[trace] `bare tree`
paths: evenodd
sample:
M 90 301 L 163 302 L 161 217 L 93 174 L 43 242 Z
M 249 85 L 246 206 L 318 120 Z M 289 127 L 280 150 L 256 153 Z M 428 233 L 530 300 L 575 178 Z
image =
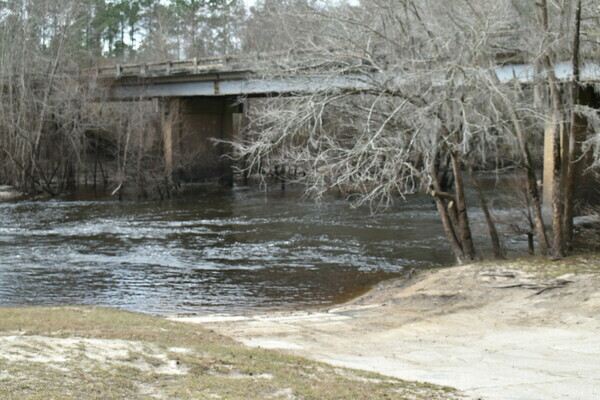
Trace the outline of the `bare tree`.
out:
M 546 120 L 561 124 L 567 106 L 554 71 L 554 64 L 570 53 L 556 34 L 570 31 L 573 9 L 570 2 L 539 3 L 533 8 L 529 2 L 472 0 L 458 0 L 443 2 L 378 0 L 361 3 L 361 7 L 316 5 L 291 12 L 308 26 L 320 26 L 326 33 L 306 43 L 319 52 L 312 55 L 309 69 L 280 65 L 265 72 L 271 76 L 322 76 L 324 84 L 319 93 L 267 100 L 251 116 L 252 123 L 245 140 L 234 144 L 237 157 L 246 159 L 246 168 L 265 172 L 265 166 L 289 165 L 304 172 L 298 179 L 317 197 L 334 188 L 342 191 L 357 204 L 369 204 L 376 209 L 390 205 L 394 198 L 425 190 L 433 196 L 451 247 L 459 263 L 472 260 L 476 255 L 470 228 L 462 174 L 463 169 L 486 164 L 489 153 L 502 151 L 527 171 L 527 184 L 534 215 L 537 239 L 542 254 L 550 253 L 542 211 L 536 168 L 531 149 L 532 137 L 541 136 Z M 517 80 L 510 84 L 500 79 L 496 70 L 499 63 L 532 62 L 540 73 L 535 90 L 525 87 Z M 556 185 L 552 253 L 560 257 L 564 244 L 564 184 Z M 352 73 L 363 77 L 356 90 L 340 90 L 327 77 L 349 77 Z M 501 246 L 489 211 L 486 216 L 497 255 L 501 255 Z M 295 26 L 291 36 L 313 38 L 300 26 Z M 562 169 L 555 172 L 555 180 L 563 176 Z M 286 15 L 286 9 L 278 9 L 278 15 Z M 448 185 L 447 176 L 452 176 L 453 186 Z M 535 103 L 536 95 L 544 101 Z
M 22 0 L 4 5 L 0 19 L 0 75 L 2 82 L 2 105 L 0 109 L 0 125 L 2 129 L 1 158 L 6 182 L 27 190 L 41 190 L 54 194 L 76 184 L 75 173 L 81 162 L 81 151 L 84 146 L 82 137 L 86 123 L 86 115 L 81 111 L 90 100 L 93 81 L 83 79 L 72 72 L 75 65 L 72 61 L 77 50 L 71 39 L 79 17 L 84 10 L 77 1 L 58 2 L 49 0 L 37 2 Z
M 454 254 L 459 262 L 473 260 L 476 254 L 470 227 L 462 174 L 465 167 L 484 162 L 485 154 L 507 140 L 503 115 L 485 88 L 496 51 L 492 34 L 505 28 L 504 21 L 495 17 L 511 11 L 508 3 L 486 2 L 486 7 L 474 7 L 467 1 L 438 3 L 403 1 L 399 7 L 396 1 L 365 2 L 361 7 L 312 8 L 301 17 L 331 30 L 320 40 L 310 44 L 321 52 L 312 59 L 312 69 L 304 70 L 289 68 L 279 71 L 285 74 L 336 76 L 360 72 L 365 85 L 355 91 L 325 87 L 318 93 L 268 101 L 249 119 L 253 120 L 247 141 L 235 144 L 238 156 L 249 160 L 248 168 L 258 170 L 266 165 L 292 165 L 303 172 L 301 179 L 317 197 L 334 188 L 342 191 L 357 204 L 369 204 L 376 209 L 390 205 L 394 198 L 425 190 L 433 196 Z M 444 177 L 453 176 L 453 190 Z M 492 228 L 494 223 L 488 212 L 486 216 Z M 494 245 L 500 248 L 496 234 Z
M 536 30 L 531 32 L 529 45 L 530 61 L 538 64 L 544 75 L 538 78 L 537 86 L 542 100 L 540 110 L 547 130 L 553 134 L 552 141 L 553 154 L 552 199 L 552 240 L 551 253 L 554 258 L 561 258 L 572 245 L 575 190 L 579 172 L 578 160 L 583 157 L 579 141 L 585 138 L 585 124 L 582 119 L 583 115 L 577 111 L 580 100 L 580 71 L 586 59 L 593 60 L 597 52 L 597 44 L 590 43 L 590 32 L 598 29 L 599 9 L 594 1 L 561 1 L 549 2 L 542 0 L 535 3 L 535 23 L 529 24 Z M 568 84 L 561 83 L 557 77 L 556 66 L 563 62 L 570 62 L 572 73 Z M 546 191 L 550 185 L 546 182 Z
M 45 192 L 52 196 L 76 189 L 80 183 L 97 185 L 98 175 L 102 175 L 101 182 L 112 189 L 122 188 L 127 179 L 135 182 L 137 194 L 148 193 L 148 175 L 156 182 L 152 186 L 163 190 L 164 176 L 160 138 L 160 127 L 157 109 L 145 101 L 133 102 L 112 106 L 103 100 L 94 75 L 81 68 L 81 63 L 89 62 L 87 49 L 82 42 L 80 27 L 87 11 L 84 2 L 51 0 L 21 0 L 0 4 L 0 81 L 2 85 L 0 109 L 0 163 L 2 182 L 32 193 Z

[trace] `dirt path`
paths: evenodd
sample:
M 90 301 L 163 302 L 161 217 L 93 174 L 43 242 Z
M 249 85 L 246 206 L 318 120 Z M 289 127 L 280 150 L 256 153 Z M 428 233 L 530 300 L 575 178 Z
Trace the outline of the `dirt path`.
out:
M 600 399 L 600 273 L 586 273 L 545 280 L 520 272 L 475 266 L 439 270 L 421 275 L 408 282 L 396 281 L 384 283 L 367 295 L 341 307 L 313 312 L 276 313 L 250 316 L 215 315 L 177 319 L 197 323 L 234 338 L 249 346 L 278 349 L 340 366 L 369 370 L 404 379 L 424 381 L 456 387 L 475 399 L 501 400 Z

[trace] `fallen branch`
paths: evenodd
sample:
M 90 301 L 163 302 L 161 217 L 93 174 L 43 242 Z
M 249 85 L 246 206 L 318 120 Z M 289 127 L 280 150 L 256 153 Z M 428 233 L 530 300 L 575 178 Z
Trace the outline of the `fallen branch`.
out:
M 518 283 L 510 285 L 496 286 L 489 286 L 492 288 L 499 289 L 522 288 L 532 290 L 537 290 L 531 297 L 541 294 L 549 290 L 564 287 L 573 282 L 566 280 L 561 279 L 548 283 L 544 284 L 534 283 Z
M 571 283 L 572 283 L 572 281 L 564 280 L 559 280 L 561 281 L 557 281 L 552 285 L 547 286 L 541 289 L 531 296 L 528 297 L 531 297 L 536 296 L 541 294 L 549 290 L 560 288 L 564 287 Z
M 480 274 L 481 276 L 492 277 L 512 278 L 516 278 L 516 277 L 515 273 L 506 271 L 502 271 L 498 272 L 484 272 Z

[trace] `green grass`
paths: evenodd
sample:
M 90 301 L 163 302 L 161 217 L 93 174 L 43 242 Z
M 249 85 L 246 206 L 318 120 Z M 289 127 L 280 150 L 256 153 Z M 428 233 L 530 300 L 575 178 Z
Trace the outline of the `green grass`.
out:
M 83 307 L 60 308 L 0 308 L 0 399 L 44 400 L 61 399 L 268 399 L 458 399 L 453 389 L 426 384 L 404 381 L 369 373 L 338 368 L 273 351 L 246 348 L 233 341 L 194 325 L 173 322 L 160 318 L 110 309 Z M 117 341 L 117 352 L 105 358 L 113 339 Z M 165 373 L 164 368 L 175 368 L 180 374 Z M 61 345 L 73 339 L 72 345 Z

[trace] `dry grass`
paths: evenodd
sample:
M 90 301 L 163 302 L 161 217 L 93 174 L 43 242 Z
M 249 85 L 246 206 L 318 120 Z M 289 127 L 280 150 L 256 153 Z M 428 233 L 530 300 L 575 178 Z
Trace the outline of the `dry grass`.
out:
M 594 253 L 578 254 L 566 257 L 560 260 L 553 261 L 547 258 L 539 256 L 533 256 L 503 261 L 487 261 L 481 263 L 482 267 L 499 266 L 507 270 L 512 270 L 521 271 L 542 278 L 556 278 L 568 274 L 580 274 L 591 273 L 595 274 L 600 273 L 600 253 Z
M 345 370 L 272 351 L 245 348 L 229 339 L 196 326 L 173 322 L 159 318 L 109 309 L 82 307 L 62 308 L 0 308 L 0 399 L 44 400 L 59 399 L 350 399 L 454 399 L 461 398 L 452 389 L 425 384 L 404 381 L 364 372 Z

